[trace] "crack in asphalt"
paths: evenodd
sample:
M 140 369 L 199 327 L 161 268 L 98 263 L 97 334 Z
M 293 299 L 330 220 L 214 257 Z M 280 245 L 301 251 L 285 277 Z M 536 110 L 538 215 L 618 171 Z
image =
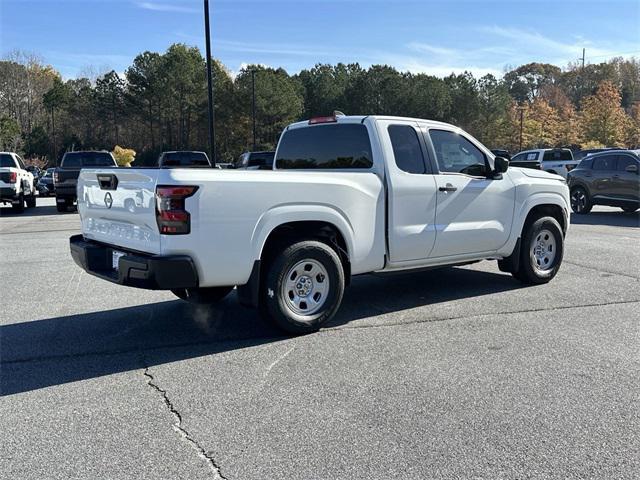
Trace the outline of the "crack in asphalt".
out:
M 166 390 L 162 389 L 155 381 L 155 379 L 149 371 L 149 367 L 145 367 L 143 374 L 147 379 L 147 385 L 160 394 L 166 407 L 174 418 L 172 427 L 181 437 L 187 441 L 190 445 L 205 462 L 213 473 L 213 478 L 217 480 L 227 480 L 221 473 L 220 468 L 213 458 L 191 435 L 182 425 L 183 422 L 181 413 L 176 409 L 168 395 Z
M 575 305 L 558 306 L 549 308 L 528 309 L 511 311 L 480 313 L 466 315 L 413 320 L 408 321 L 361 325 L 349 325 L 325 328 L 320 330 L 319 334 L 346 330 L 388 327 L 455 320 L 461 320 L 481 317 L 550 311 L 560 310 L 601 307 L 613 305 L 622 305 L 640 303 L 640 299 L 613 302 Z M 106 355 L 118 355 L 134 353 L 138 353 L 142 350 L 139 345 L 129 348 L 99 351 L 83 352 L 70 354 L 50 355 L 0 361 L 0 365 L 9 365 L 33 362 L 63 360 Z M 142 352 L 150 352 L 170 348 L 178 348 L 233 343 L 249 343 L 259 340 L 263 343 L 273 341 L 291 339 L 287 336 L 274 336 L 270 337 L 260 337 L 188 342 L 151 346 L 143 349 Z M 393 313 L 393 310 L 384 310 L 379 307 L 372 305 L 380 314 L 386 314 Z M 209 352 L 212 354 L 217 352 Z
M 640 281 L 640 277 L 624 273 L 608 270 L 601 269 L 581 264 L 564 259 L 563 262 L 571 265 L 586 269 L 608 274 L 615 275 L 635 279 L 636 281 Z

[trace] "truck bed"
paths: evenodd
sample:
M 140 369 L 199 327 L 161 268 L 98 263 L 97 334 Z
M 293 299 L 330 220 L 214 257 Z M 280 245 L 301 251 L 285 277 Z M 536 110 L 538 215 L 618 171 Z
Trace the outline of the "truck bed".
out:
M 344 237 L 358 239 L 348 246 L 354 274 L 381 268 L 385 250 L 384 227 L 384 194 L 382 179 L 374 172 L 261 171 L 175 168 L 171 169 L 144 168 L 82 169 L 78 182 L 78 209 L 82 219 L 82 231 L 85 239 L 120 247 L 124 250 L 155 255 L 190 255 L 194 259 L 202 286 L 242 284 L 249 278 L 254 260 L 260 258 L 260 251 L 270 230 L 284 221 L 308 221 L 311 212 L 314 218 L 332 223 L 350 233 Z M 160 235 L 156 218 L 156 187 L 173 185 L 190 185 L 199 187 L 194 195 L 186 199 L 186 207 L 191 219 L 191 233 L 184 235 Z M 117 178 L 116 189 L 105 189 L 97 179 L 111 174 Z

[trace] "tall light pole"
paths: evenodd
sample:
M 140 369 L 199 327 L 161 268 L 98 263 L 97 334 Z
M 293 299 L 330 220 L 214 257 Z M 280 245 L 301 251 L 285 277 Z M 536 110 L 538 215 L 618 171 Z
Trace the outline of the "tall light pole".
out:
M 252 79 L 252 111 L 253 133 L 253 151 L 256 151 L 256 107 L 255 84 L 255 73 L 256 73 L 255 69 L 251 69 Z
M 207 83 L 208 81 L 208 107 L 209 129 L 210 157 L 213 168 L 216 166 L 214 123 L 214 102 L 213 87 L 211 63 L 210 29 L 209 22 L 209 0 L 204 0 L 205 33 L 206 49 Z
M 523 129 L 524 109 L 524 105 L 520 105 L 516 108 L 519 110 L 520 114 L 520 124 L 519 145 L 519 151 L 522 151 L 523 137 Z

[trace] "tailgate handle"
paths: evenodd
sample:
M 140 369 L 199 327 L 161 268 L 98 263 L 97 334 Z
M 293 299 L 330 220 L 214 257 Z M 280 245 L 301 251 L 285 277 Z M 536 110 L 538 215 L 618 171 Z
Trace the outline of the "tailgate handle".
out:
M 98 174 L 97 177 L 99 185 L 101 190 L 117 190 L 118 180 L 116 175 L 112 174 Z

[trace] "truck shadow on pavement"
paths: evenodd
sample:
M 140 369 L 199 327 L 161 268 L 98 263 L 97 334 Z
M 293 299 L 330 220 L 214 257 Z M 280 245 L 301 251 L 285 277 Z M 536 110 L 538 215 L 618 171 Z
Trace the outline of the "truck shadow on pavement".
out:
M 571 224 L 584 225 L 600 225 L 620 227 L 631 227 L 640 228 L 640 211 L 634 213 L 614 212 L 591 212 L 588 214 L 571 214 Z
M 18 218 L 25 217 L 51 216 L 55 215 L 59 215 L 76 214 L 76 210 L 65 212 L 58 212 L 55 205 L 47 205 L 43 206 L 37 206 L 34 208 L 27 208 L 21 213 L 17 213 L 13 211 L 11 207 L 4 207 L 0 208 L 0 217 L 14 217 Z
M 193 306 L 179 300 L 0 326 L 0 396 L 9 395 L 131 370 L 280 341 L 288 338 L 261 319 L 256 311 L 240 306 L 234 293 L 215 307 Z M 359 325 L 375 325 L 381 322 L 376 316 L 455 300 L 488 295 L 521 288 L 521 284 L 508 275 L 460 268 L 447 268 L 409 274 L 398 274 L 384 278 L 371 275 L 355 277 L 347 291 L 340 311 L 327 328 L 338 327 L 360 319 Z

